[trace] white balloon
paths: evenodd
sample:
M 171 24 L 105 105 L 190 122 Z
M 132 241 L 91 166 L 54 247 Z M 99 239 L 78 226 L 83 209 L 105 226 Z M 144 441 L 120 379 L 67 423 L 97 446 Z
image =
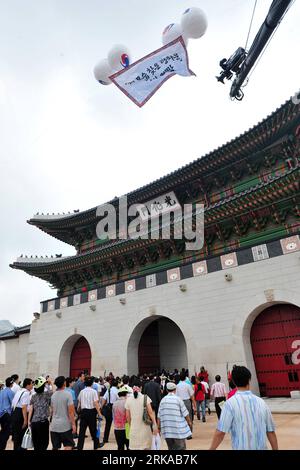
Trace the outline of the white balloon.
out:
M 109 77 L 110 76 L 114 73 L 109 64 L 107 59 L 103 59 L 99 62 L 98 62 L 94 68 L 94 75 L 97 81 L 103 85 L 109 85 L 112 83 Z
M 171 42 L 181 36 L 182 36 L 186 45 L 188 44 L 188 38 L 184 35 L 180 24 L 174 23 L 167 25 L 162 34 L 162 41 L 163 45 L 165 45 Z
M 123 69 L 124 68 L 128 67 L 131 61 L 131 55 L 129 50 L 126 46 L 118 44 L 117 44 L 110 49 L 107 59 L 109 64 L 113 71 L 117 72 L 118 71 Z
M 197 39 L 201 37 L 205 34 L 208 24 L 206 15 L 203 10 L 197 7 L 191 7 L 184 12 L 181 19 L 181 24 L 182 30 L 185 35 L 190 38 Z

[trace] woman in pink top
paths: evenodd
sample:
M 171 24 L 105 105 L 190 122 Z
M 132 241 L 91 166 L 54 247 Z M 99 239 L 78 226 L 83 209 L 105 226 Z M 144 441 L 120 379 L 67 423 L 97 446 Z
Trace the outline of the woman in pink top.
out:
M 129 448 L 129 441 L 126 437 L 125 425 L 126 423 L 126 411 L 125 406 L 126 398 L 128 391 L 126 387 L 122 387 L 118 392 L 118 397 L 117 401 L 113 405 L 113 412 L 114 432 L 119 451 L 124 451 L 126 446 L 127 451 Z

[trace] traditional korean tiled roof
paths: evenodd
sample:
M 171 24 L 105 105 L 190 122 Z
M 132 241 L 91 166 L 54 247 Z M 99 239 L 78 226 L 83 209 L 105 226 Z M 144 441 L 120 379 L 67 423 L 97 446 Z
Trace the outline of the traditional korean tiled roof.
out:
M 232 218 L 243 211 L 255 210 L 261 207 L 272 204 L 284 198 L 293 197 L 297 194 L 300 195 L 299 189 L 300 183 L 300 165 L 292 168 L 282 175 L 271 177 L 266 182 L 262 182 L 250 188 L 232 196 L 225 198 L 220 201 L 205 208 L 204 212 L 205 216 L 205 223 L 207 228 L 211 224 L 215 224 L 227 218 Z M 28 258 L 19 258 L 10 267 L 23 270 L 30 274 L 39 276 L 40 273 L 51 274 L 49 273 L 63 272 L 71 269 L 84 267 L 110 258 L 113 256 L 123 255 L 134 250 L 149 246 L 157 242 L 156 240 L 150 240 L 138 239 L 136 240 L 129 239 L 125 240 L 114 240 L 108 241 L 105 245 L 83 253 L 61 258 L 44 259 Z
M 248 156 L 256 153 L 263 149 L 267 149 L 269 145 L 283 138 L 287 138 L 288 128 L 295 119 L 299 119 L 300 109 L 300 105 L 294 104 L 292 100 L 289 100 L 266 118 L 246 132 L 224 145 L 184 166 L 173 172 L 133 191 L 127 194 L 128 204 L 138 203 L 142 203 L 158 196 L 159 195 L 175 189 L 178 185 L 189 182 L 198 177 L 202 178 L 215 172 L 225 169 L 230 165 L 237 163 Z M 87 226 L 96 221 L 96 206 L 94 208 L 80 212 L 75 210 L 74 213 L 51 215 L 37 214 L 28 221 L 28 223 L 36 226 L 47 233 L 67 243 L 76 245 L 70 234 L 73 229 Z M 107 203 L 118 205 L 118 198 L 115 198 Z
M 3 340 L 16 338 L 23 334 L 31 332 L 30 331 L 31 324 L 20 327 L 16 327 L 12 330 L 2 334 L 0 334 L 0 340 Z
M 21 256 L 17 258 L 16 263 L 25 264 L 29 263 L 40 264 L 46 264 L 55 262 L 59 260 L 59 261 L 69 257 L 62 257 L 62 255 L 58 255 L 52 256 L 54 255 L 48 256 L 32 256 L 34 255 L 29 256 L 25 255 L 26 256 L 22 255 Z

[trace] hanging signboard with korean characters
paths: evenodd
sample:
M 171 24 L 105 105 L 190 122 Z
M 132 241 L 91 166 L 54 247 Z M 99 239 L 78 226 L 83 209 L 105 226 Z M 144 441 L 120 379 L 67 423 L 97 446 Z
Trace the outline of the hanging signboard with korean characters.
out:
M 190 76 L 195 75 L 189 68 L 187 50 L 183 38 L 179 37 L 165 46 L 151 53 L 134 63 L 130 66 L 116 73 L 110 77 L 111 81 L 127 96 L 138 106 L 142 107 L 167 80 L 176 74 L 183 76 Z

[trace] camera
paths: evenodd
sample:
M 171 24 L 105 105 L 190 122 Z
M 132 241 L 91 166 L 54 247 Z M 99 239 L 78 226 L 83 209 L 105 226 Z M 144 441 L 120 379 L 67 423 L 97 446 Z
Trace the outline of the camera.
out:
M 231 55 L 231 56 L 228 60 L 225 58 L 221 60 L 219 64 L 220 66 L 223 70 L 220 75 L 221 76 L 216 77 L 218 81 L 224 84 L 224 79 L 230 80 L 233 76 L 233 72 L 234 73 L 238 74 L 245 59 L 247 54 L 244 48 L 240 47 Z

